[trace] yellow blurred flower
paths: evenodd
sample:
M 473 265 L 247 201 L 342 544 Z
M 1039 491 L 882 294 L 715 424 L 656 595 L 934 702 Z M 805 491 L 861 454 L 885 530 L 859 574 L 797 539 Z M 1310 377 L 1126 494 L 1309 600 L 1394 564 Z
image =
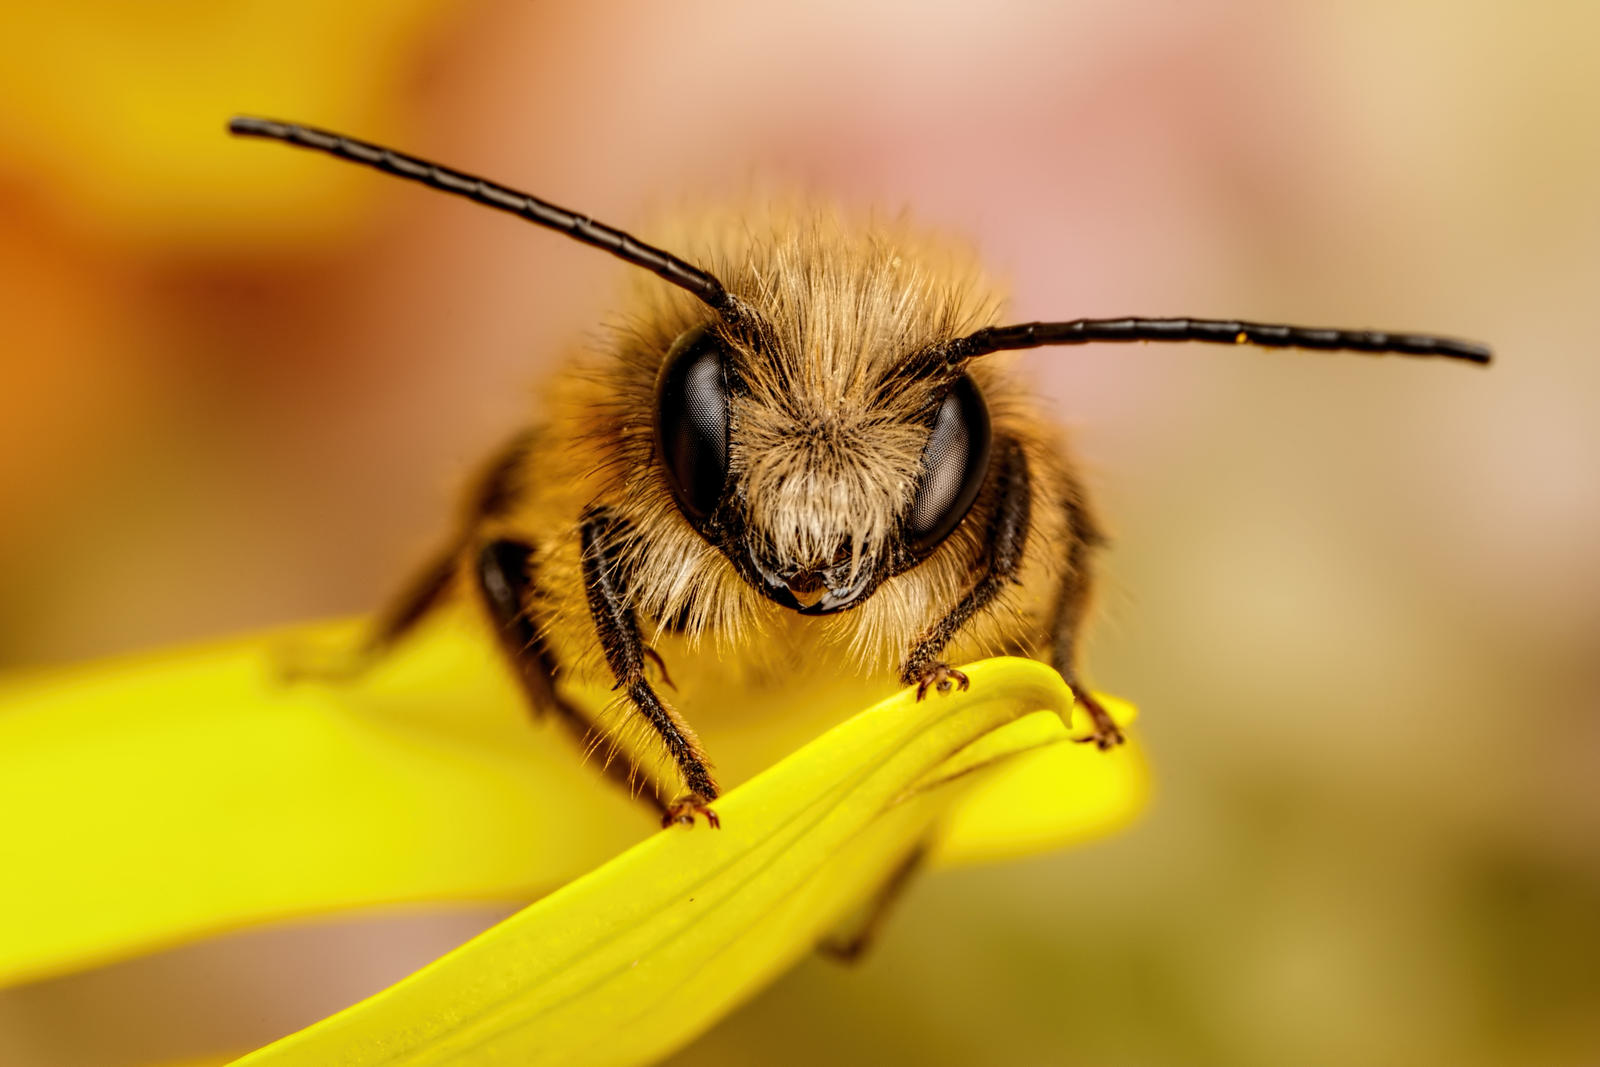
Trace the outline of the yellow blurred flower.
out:
M 341 175 L 311 175 L 285 162 L 240 152 L 220 132 L 227 115 L 253 107 L 324 118 L 359 128 L 388 128 L 385 116 L 397 110 L 396 84 L 412 67 L 426 28 L 441 23 L 450 6 L 434 0 L 355 0 L 335 5 L 285 3 L 280 0 L 169 0 L 154 4 L 119 4 L 96 0 L 67 0 L 55 4 L 8 4 L 0 62 L 0 158 L 29 176 L 52 201 L 70 206 L 73 217 L 128 240 L 169 245 L 184 238 L 213 244 L 245 237 L 257 242 L 292 240 L 281 221 L 303 211 L 325 221 L 356 203 L 359 192 Z

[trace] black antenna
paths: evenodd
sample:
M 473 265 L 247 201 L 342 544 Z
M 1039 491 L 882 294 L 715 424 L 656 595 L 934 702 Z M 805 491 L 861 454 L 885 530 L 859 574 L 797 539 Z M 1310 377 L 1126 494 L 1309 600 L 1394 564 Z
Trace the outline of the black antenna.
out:
M 1443 357 L 1485 364 L 1491 361 L 1491 349 L 1474 343 L 1436 336 L 1318 328 L 1228 320 L 1173 318 L 1125 318 L 1117 319 L 1084 319 L 1062 322 L 1038 322 L 984 328 L 944 345 L 943 353 L 948 364 L 956 364 L 997 351 L 1101 342 L 1199 342 L 1235 345 Z
M 248 116 L 237 116 L 228 121 L 231 134 L 279 141 L 298 147 L 316 150 L 491 207 L 563 233 L 576 240 L 608 252 L 624 261 L 651 271 L 696 296 L 731 324 L 745 317 L 742 306 L 716 277 L 676 256 L 641 242 L 627 233 L 532 196 L 476 176 L 376 145 L 313 127 Z

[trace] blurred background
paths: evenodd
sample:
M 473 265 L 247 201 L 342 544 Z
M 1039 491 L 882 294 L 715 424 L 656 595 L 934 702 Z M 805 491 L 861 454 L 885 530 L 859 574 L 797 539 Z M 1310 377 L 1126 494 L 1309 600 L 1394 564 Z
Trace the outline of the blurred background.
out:
M 8 3 L 0 73 L 0 286 L 7 300 L 0 414 L 0 667 L 56 663 L 370 608 L 440 533 L 465 472 L 537 406 L 537 383 L 612 307 L 627 268 L 548 233 L 327 160 L 223 136 L 225 117 L 241 110 L 326 125 L 483 173 L 651 236 L 649 220 L 675 205 L 775 185 L 912 218 L 970 240 L 1013 295 L 1012 318 L 1187 314 L 1447 332 L 1494 343 L 1495 367 L 1176 346 L 1034 352 L 1020 366 L 1074 439 L 1115 539 L 1088 663 L 1098 686 L 1137 701 L 1160 792 L 1142 824 L 1094 847 L 1008 866 L 945 873 L 917 885 L 873 956 L 853 971 L 808 961 L 682 1054 L 691 1063 L 1580 1064 L 1600 1062 L 1600 380 L 1594 321 L 1600 282 L 1600 7 L 1578 0 L 1531 5 L 1430 0 L 1284 5 L 1269 0 L 743 4 L 252 0 Z M 184 1051 L 178 1027 L 89 979 L 8 996 L 0 1038 L 23 1063 L 102 1063 Z M 386 981 L 463 935 L 400 930 Z M 296 952 L 338 956 L 333 936 L 302 934 Z M 83 1029 L 114 1035 L 90 1052 Z

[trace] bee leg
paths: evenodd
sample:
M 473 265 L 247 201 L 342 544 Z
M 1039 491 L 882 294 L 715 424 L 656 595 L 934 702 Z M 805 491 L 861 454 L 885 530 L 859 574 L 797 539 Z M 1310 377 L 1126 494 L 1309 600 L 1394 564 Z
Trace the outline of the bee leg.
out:
M 719 793 L 698 739 L 685 721 L 656 694 L 645 674 L 646 650 L 634 611 L 627 601 L 626 576 L 618 564 L 616 544 L 624 525 L 601 508 L 589 508 L 583 515 L 580 528 L 583 574 L 591 615 L 608 666 L 631 702 L 657 734 L 682 776 L 687 792 L 670 803 L 663 816 L 663 825 L 681 824 L 693 825 L 697 815 L 704 816 L 711 827 L 719 826 L 718 818 L 708 805 Z
M 557 717 L 586 750 L 599 735 L 592 720 L 555 691 L 556 661 L 527 606 L 535 583 L 532 546 L 512 540 L 498 540 L 483 546 L 477 561 L 477 583 L 503 648 L 533 709 L 554 711 Z M 607 759 L 604 763 L 605 772 L 661 814 L 668 812 L 653 783 L 627 759 Z
M 965 675 L 951 668 L 939 658 L 946 646 L 969 620 L 989 607 L 1019 572 L 1030 527 L 1031 487 L 1027 460 L 1020 445 L 1012 439 L 997 440 L 999 459 L 994 473 L 997 483 L 996 502 L 984 540 L 987 550 L 978 581 L 947 614 L 943 616 L 911 651 L 899 674 L 902 685 L 917 685 L 917 700 L 923 699 L 929 687 L 948 693 L 953 679 L 964 691 L 968 685 Z
M 468 505 L 459 529 L 444 548 L 438 552 L 402 586 L 400 592 L 378 613 L 360 642 L 353 648 L 332 650 L 294 649 L 281 670 L 286 680 L 314 679 L 328 681 L 347 681 L 359 677 L 391 651 L 453 593 L 464 556 L 481 522 L 505 514 L 521 495 L 519 472 L 532 441 L 532 431 L 523 431 L 500 449 L 479 475 L 467 497 Z
M 1093 579 L 1091 557 L 1094 550 L 1104 544 L 1104 538 L 1089 513 L 1081 487 L 1070 481 L 1064 491 L 1068 545 L 1066 565 L 1050 628 L 1053 639 L 1051 661 L 1071 690 L 1077 703 L 1090 718 L 1092 731 L 1088 736 L 1074 739 L 1082 743 L 1094 743 L 1102 752 L 1125 742 L 1124 736 L 1109 714 L 1079 679 L 1076 671 L 1077 653 L 1082 623 L 1089 602 Z
M 929 842 L 925 840 L 915 845 L 890 874 L 868 903 L 863 917 L 854 930 L 846 936 L 832 936 L 817 944 L 817 952 L 841 963 L 850 964 L 858 962 L 876 941 L 894 908 L 925 864 L 929 853 Z

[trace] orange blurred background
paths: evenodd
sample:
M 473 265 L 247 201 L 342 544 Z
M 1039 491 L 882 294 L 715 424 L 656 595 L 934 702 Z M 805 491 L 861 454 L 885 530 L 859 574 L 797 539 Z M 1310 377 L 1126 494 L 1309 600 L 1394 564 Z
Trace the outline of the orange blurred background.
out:
M 676 205 L 773 185 L 913 218 L 970 240 L 1015 295 L 1010 316 L 1205 315 L 1444 332 L 1493 342 L 1495 367 L 1193 347 L 1044 350 L 1021 363 L 1049 409 L 1070 427 L 1115 538 L 1088 663 L 1098 686 L 1138 701 L 1160 789 L 1152 815 L 1126 835 L 1078 852 L 924 880 L 860 969 L 807 963 L 682 1054 L 692 1063 L 1581 1064 L 1600 1058 L 1600 369 L 1593 326 L 1600 283 L 1600 7 L 1413 0 L 1294 6 L 1258 1 L 760 5 L 396 0 L 23 5 L 10 0 L 0 68 L 0 287 L 9 299 L 0 412 L 0 667 L 73 660 L 372 607 L 440 534 L 466 471 L 535 409 L 540 380 L 607 315 L 628 269 L 547 232 L 332 161 L 223 135 L 228 115 L 248 111 L 328 126 L 482 173 L 639 232 Z M 184 1004 L 129 1012 L 126 992 L 88 976 L 0 995 L 0 1061 L 61 1065 L 183 1054 Z M 300 988 L 341 950 L 301 930 L 272 977 Z M 395 928 L 381 983 L 461 936 Z

